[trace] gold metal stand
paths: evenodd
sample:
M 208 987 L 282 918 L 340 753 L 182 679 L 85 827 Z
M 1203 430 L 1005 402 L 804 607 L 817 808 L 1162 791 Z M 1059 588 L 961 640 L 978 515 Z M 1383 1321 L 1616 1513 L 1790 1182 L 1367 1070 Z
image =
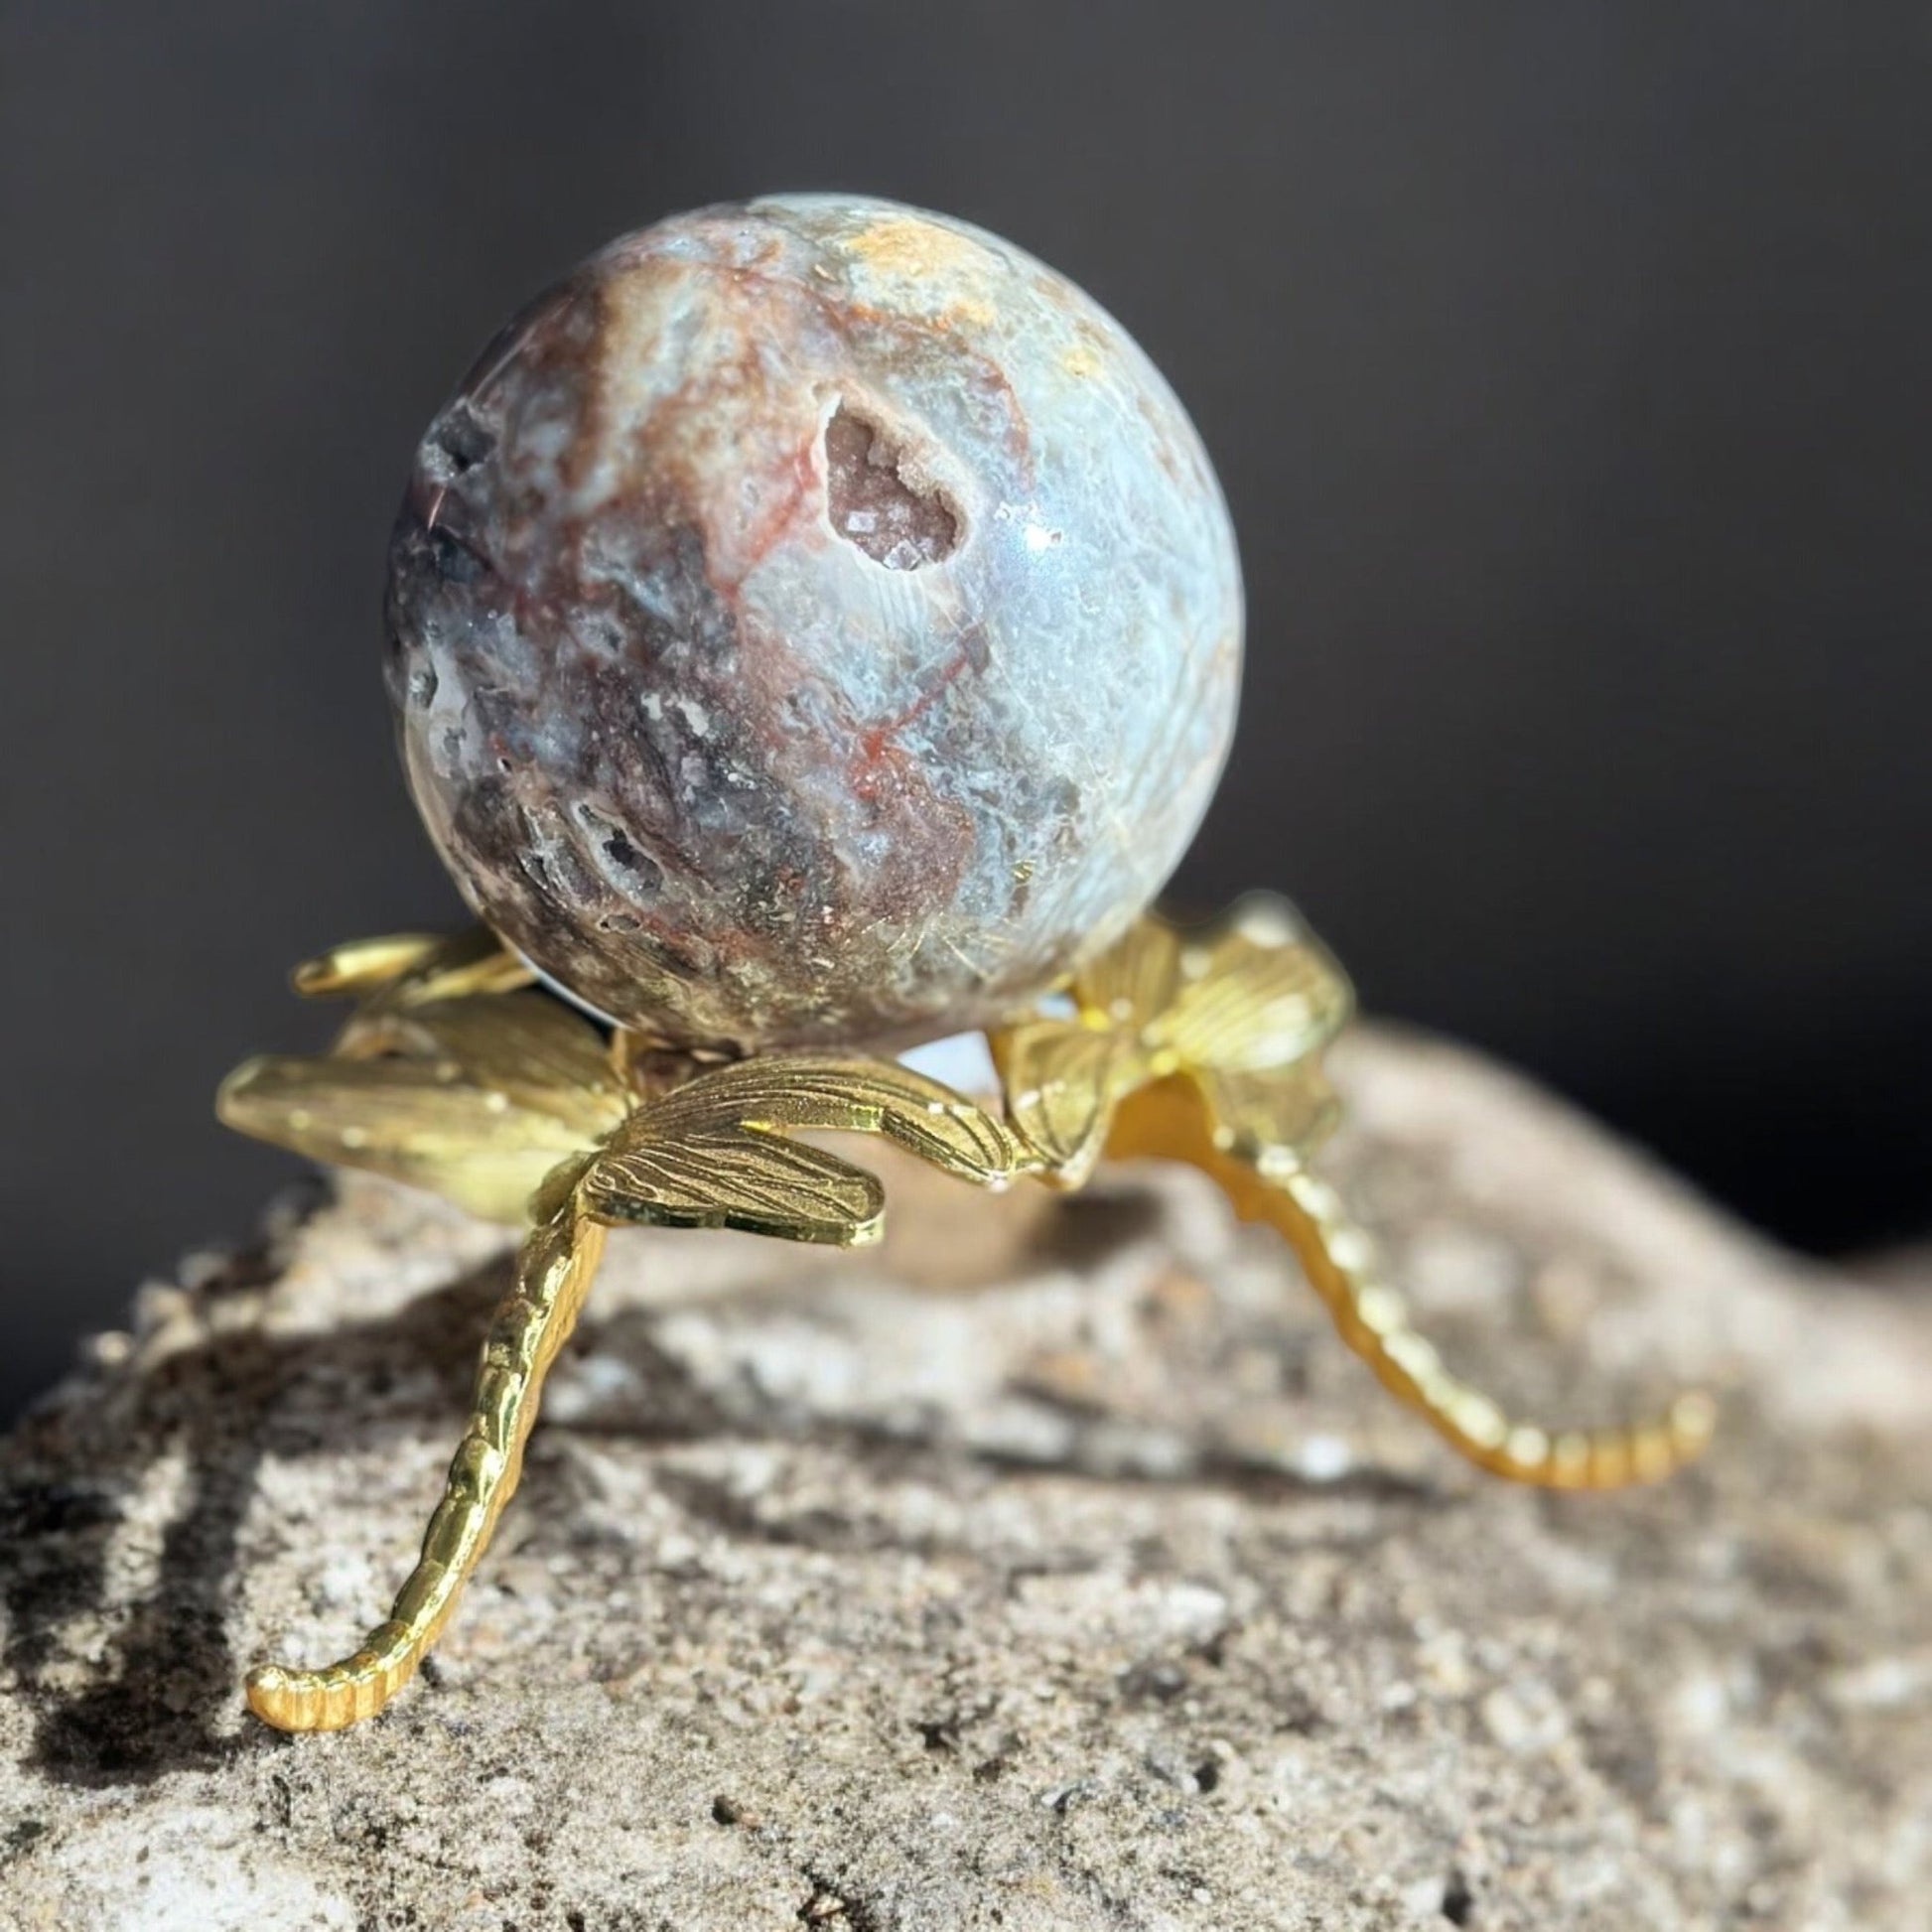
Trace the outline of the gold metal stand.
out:
M 735 1229 L 850 1247 L 879 1239 L 886 1201 L 877 1177 L 795 1135 L 822 1130 L 883 1135 L 950 1175 L 996 1189 L 1027 1175 L 1063 1188 L 1080 1186 L 1103 1155 L 1182 1159 L 1209 1173 L 1242 1216 L 1272 1225 L 1292 1244 L 1341 1335 L 1389 1389 L 1474 1463 L 1511 1479 L 1554 1487 L 1604 1488 L 1663 1476 L 1703 1449 L 1715 1421 L 1709 1398 L 1686 1393 L 1657 1421 L 1585 1434 L 1509 1421 L 1494 1402 L 1450 1373 L 1377 1272 L 1372 1245 L 1308 1163 L 1339 1115 L 1320 1057 L 1354 1007 L 1346 976 L 1283 903 L 1252 898 L 1215 927 L 1193 934 L 1149 916 L 1072 984 L 1061 1010 L 1023 1019 L 991 1039 L 1004 1090 L 1004 1117 L 892 1060 L 780 1053 L 710 1065 L 630 1034 L 609 1036 L 548 992 L 487 934 L 355 942 L 297 971 L 297 990 L 360 1003 L 330 1054 L 252 1059 L 225 1082 L 217 1105 L 226 1124 L 325 1162 L 368 1169 L 436 1191 L 479 1214 L 531 1227 L 484 1346 L 468 1425 L 416 1566 L 389 1613 L 349 1658 L 319 1671 L 265 1665 L 249 1674 L 247 1700 L 259 1718 L 284 1730 L 334 1729 L 374 1714 L 411 1676 L 448 1619 L 516 1482 L 544 1376 L 576 1322 L 610 1227 L 633 1223 Z

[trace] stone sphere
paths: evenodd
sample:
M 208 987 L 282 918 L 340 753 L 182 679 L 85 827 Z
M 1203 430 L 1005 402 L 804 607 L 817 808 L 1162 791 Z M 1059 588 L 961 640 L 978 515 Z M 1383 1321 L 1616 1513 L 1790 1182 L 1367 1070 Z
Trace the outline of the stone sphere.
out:
M 1169 386 L 1118 324 L 1070 283 L 1012 245 L 963 223 L 875 200 L 791 195 L 685 213 L 614 242 L 533 303 L 487 349 L 424 438 L 391 542 L 387 608 L 391 685 L 412 791 L 448 866 L 475 910 L 560 989 L 619 1023 L 685 1046 L 897 1045 L 999 1020 L 1118 936 L 1164 883 L 1197 827 L 1225 759 L 1236 707 L 1243 623 L 1239 565 L 1224 501 L 1200 442 Z

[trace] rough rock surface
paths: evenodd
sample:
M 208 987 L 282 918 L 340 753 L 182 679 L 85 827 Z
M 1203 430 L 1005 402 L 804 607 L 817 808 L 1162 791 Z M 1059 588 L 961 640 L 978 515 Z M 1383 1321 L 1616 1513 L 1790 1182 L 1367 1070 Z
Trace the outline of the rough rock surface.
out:
M 0 1460 L 6 1675 L 0 1706 L 0 1924 L 69 1931 L 405 1927 L 580 1931 L 967 1928 L 1903 1928 L 1932 1921 L 1932 1302 L 1866 1293 L 1751 1241 L 1551 1101 L 1447 1047 L 1370 1034 L 1334 1056 L 1355 1119 L 1332 1162 L 1458 1358 L 1521 1403 L 1636 1401 L 1669 1372 L 1706 1374 L 1727 1393 L 1726 1425 L 1707 1465 L 1662 1489 L 1616 1497 L 1539 1497 L 1465 1471 L 1371 1385 L 1262 1236 L 1237 1231 L 1187 1174 L 1123 1175 L 1093 1199 L 990 1222 L 977 1198 L 900 1185 L 897 1242 L 876 1263 L 715 1235 L 619 1239 L 495 1548 L 426 1678 L 367 1727 L 289 1740 L 246 1719 L 239 1672 L 262 1653 L 333 1656 L 387 1602 L 441 1479 L 486 1309 L 504 1280 L 494 1233 L 368 1180 L 282 1222 L 260 1252 L 192 1266 L 18 1431 Z

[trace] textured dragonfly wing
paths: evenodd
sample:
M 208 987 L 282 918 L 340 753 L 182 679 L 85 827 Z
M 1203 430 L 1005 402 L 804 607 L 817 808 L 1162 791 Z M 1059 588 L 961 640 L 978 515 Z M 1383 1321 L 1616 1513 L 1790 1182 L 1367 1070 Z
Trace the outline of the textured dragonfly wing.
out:
M 369 1171 L 428 1189 L 483 1217 L 512 1223 L 522 1221 L 530 1196 L 554 1167 L 585 1147 L 585 1136 L 549 1113 L 508 1103 L 497 1093 L 469 1085 L 436 1061 L 390 1057 L 357 1059 L 329 1056 L 263 1056 L 244 1063 L 224 1082 L 217 1099 L 217 1115 L 229 1127 L 319 1162 Z
M 1288 1068 L 1258 1072 L 1198 1069 L 1193 1076 L 1212 1117 L 1218 1145 L 1254 1161 L 1270 1153 L 1288 1153 L 1298 1164 L 1306 1162 L 1338 1126 L 1341 1116 L 1340 1101 L 1317 1063 L 1311 1059 Z
M 1183 948 L 1181 983 L 1171 1010 L 1159 1025 L 1159 1036 L 1184 1063 L 1197 1068 L 1246 1069 L 1285 1068 L 1316 1052 L 1346 1025 L 1355 1007 L 1352 987 L 1336 961 L 1284 900 L 1256 896 L 1241 902 L 1226 920 Z
M 1099 1030 L 1072 1021 L 1048 1020 L 1024 1024 L 993 1037 L 992 1046 L 1003 1084 L 1008 1117 L 1019 1134 L 1044 1161 L 1047 1176 L 1058 1185 L 1076 1187 L 1089 1175 L 1105 1144 L 1116 1094 L 1132 1059 L 1132 1038 L 1121 1030 Z
M 857 1132 L 882 1135 L 956 1176 L 994 1185 L 1038 1164 L 1003 1124 L 953 1090 L 894 1062 L 779 1055 L 718 1068 L 633 1111 L 591 1165 L 580 1187 L 585 1210 L 601 1220 L 730 1227 L 796 1240 L 852 1245 L 877 1239 L 883 1217 L 884 1191 L 875 1176 L 824 1150 L 790 1138 L 797 1132 Z
M 390 1053 L 442 1063 L 465 1084 L 503 1095 L 506 1104 L 551 1115 L 585 1139 L 599 1138 L 622 1120 L 629 1104 L 614 1070 L 607 1041 L 585 1018 L 545 993 L 520 991 L 371 1008 L 351 1021 L 338 1044 L 337 1053 L 358 1057 Z
M 958 1177 L 995 1185 L 1036 1165 L 1014 1135 L 987 1111 L 941 1083 L 893 1061 L 774 1054 L 719 1068 L 676 1090 L 642 1112 L 654 1132 L 693 1131 L 727 1122 L 776 1131 L 808 1130 L 881 1134 Z
M 348 942 L 297 967 L 292 981 L 298 994 L 312 998 L 348 997 L 399 1004 L 506 992 L 534 984 L 535 973 L 486 928 L 478 925 L 454 935 L 398 934 Z
M 348 941 L 297 966 L 291 976 L 295 991 L 303 997 L 320 999 L 344 997 L 364 998 L 382 990 L 435 954 L 447 941 L 435 934 L 401 933 Z
M 1113 1027 L 1137 1029 L 1171 1008 L 1180 982 L 1182 938 L 1173 925 L 1150 914 L 1137 922 L 1123 937 L 1075 976 L 1073 991 L 1078 1007 L 1096 1021 Z
M 1001 1187 L 1018 1174 L 1037 1169 L 1037 1159 L 994 1114 L 941 1083 L 894 1062 L 881 1061 L 864 1065 L 862 1081 L 867 1105 L 877 1113 L 878 1131 L 908 1152 L 954 1176 L 984 1186 Z
M 808 1242 L 854 1247 L 877 1239 L 883 1226 L 884 1191 L 876 1176 L 820 1149 L 759 1129 L 729 1127 L 663 1136 L 627 1129 L 590 1166 L 578 1194 L 585 1212 L 601 1222 L 726 1228 Z

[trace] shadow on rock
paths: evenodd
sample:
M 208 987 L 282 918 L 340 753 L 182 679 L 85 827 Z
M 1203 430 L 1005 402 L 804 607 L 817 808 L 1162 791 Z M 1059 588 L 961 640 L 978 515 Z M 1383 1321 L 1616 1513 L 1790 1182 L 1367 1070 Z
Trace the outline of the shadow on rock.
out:
M 497 1263 L 427 1294 L 380 1321 L 280 1338 L 246 1325 L 183 1350 L 115 1391 L 31 1416 L 10 1443 L 0 1486 L 0 1601 L 6 1608 L 5 1662 L 37 1715 L 31 1762 L 66 1783 L 136 1784 L 175 1770 L 207 1766 L 275 1741 L 259 1728 L 232 1729 L 240 1673 L 227 1638 L 238 1541 L 264 1458 L 327 1454 L 339 1446 L 342 1417 L 354 1413 L 367 1430 L 416 1433 L 461 1412 L 474 1370 L 478 1338 L 509 1276 Z M 151 1584 L 122 1610 L 117 1574 L 141 1559 L 125 1534 L 142 1485 L 170 1458 L 179 1458 L 181 1489 L 162 1534 Z M 94 1681 L 69 1694 L 58 1682 L 78 1663 Z
M 272 1270 L 200 1290 L 211 1336 L 161 1361 L 29 1416 L 0 1457 L 0 1603 L 7 1616 L 3 1660 L 35 1716 L 31 1765 L 70 1785 L 129 1786 L 280 1745 L 272 1731 L 238 1720 L 242 1666 L 227 1638 L 240 1540 L 265 1462 L 339 1453 L 347 1418 L 361 1447 L 445 1432 L 454 1447 L 491 1311 L 512 1283 L 508 1255 L 421 1295 L 383 1318 L 306 1334 L 267 1334 L 244 1313 L 224 1333 L 217 1304 L 223 1294 L 260 1286 Z M 755 1391 L 710 1391 L 656 1341 L 654 1313 L 625 1309 L 582 1325 L 571 1351 L 610 1355 L 631 1369 L 623 1411 L 580 1417 L 578 1430 L 660 1443 L 727 1438 L 832 1441 L 870 1463 L 890 1466 L 960 1452 L 1020 1475 L 1055 1473 L 1118 1481 L 1121 1471 L 1095 1467 L 1079 1434 L 1063 1454 L 1020 1462 L 949 1441 L 937 1418 L 931 1435 L 780 1410 Z M 1427 1486 L 1366 1472 L 1337 1484 L 1241 1464 L 1204 1449 L 1166 1477 L 1289 1500 L 1317 1490 L 1412 1506 L 1434 1494 Z M 667 1494 L 729 1534 L 801 1537 L 796 1525 L 777 1531 L 696 1479 L 659 1470 Z M 1052 1237 L 1087 1258 L 1137 1234 L 1144 1209 L 1130 1199 L 1102 1204 Z M 128 1601 L 127 1571 L 143 1565 L 142 1498 L 174 1464 L 179 1472 L 147 1586 Z

